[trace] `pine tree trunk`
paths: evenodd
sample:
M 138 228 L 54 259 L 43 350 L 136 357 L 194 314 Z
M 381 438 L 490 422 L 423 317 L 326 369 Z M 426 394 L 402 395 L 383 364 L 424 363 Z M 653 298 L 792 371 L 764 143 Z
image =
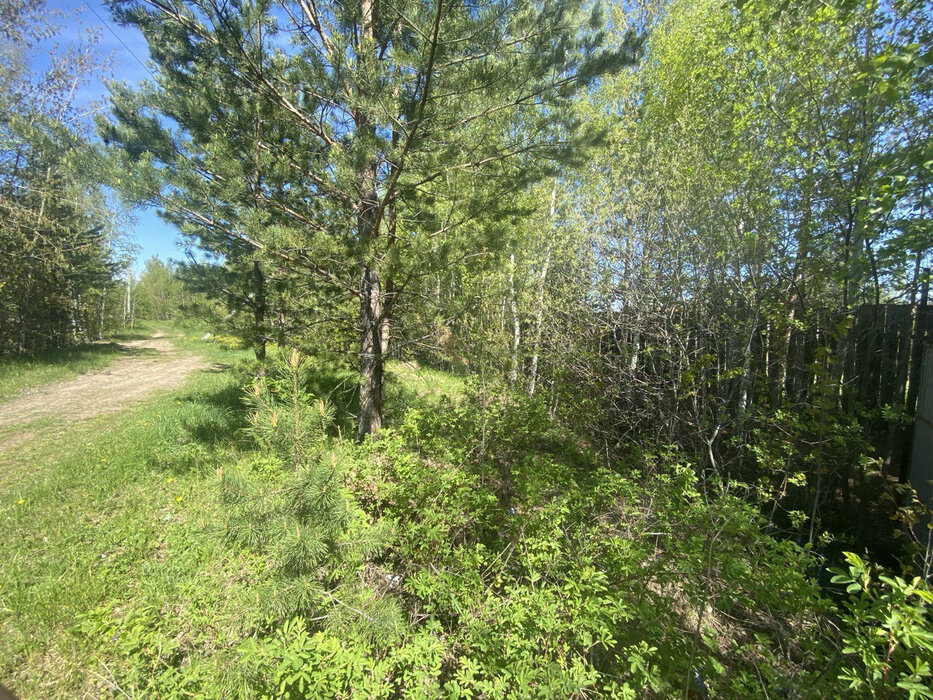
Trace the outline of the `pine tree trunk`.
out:
M 379 272 L 373 265 L 366 265 L 361 276 L 361 314 L 360 389 L 358 432 L 357 436 L 360 441 L 367 435 L 374 435 L 381 429 L 383 400 L 384 361 L 382 340 L 381 295 Z
M 258 260 L 254 260 L 253 265 L 254 297 L 254 332 L 255 336 L 254 343 L 254 352 L 257 360 L 261 361 L 265 360 L 266 354 L 266 340 L 264 330 L 265 314 L 266 308 L 264 284 L 264 277 Z
M 393 279 L 387 277 L 384 281 L 382 287 L 384 303 L 382 311 L 383 315 L 381 327 L 382 353 L 385 359 L 389 358 L 391 334 L 390 330 L 391 312 L 395 303 L 395 287 Z M 388 201 L 387 210 L 387 249 L 391 250 L 396 242 L 398 217 L 397 198 L 393 197 Z M 393 151 L 397 148 L 401 139 L 401 135 L 398 129 L 393 128 L 392 135 L 392 145 Z M 397 164 L 393 163 L 390 167 L 390 180 L 395 177 Z
M 387 314 L 384 314 L 381 325 L 381 352 L 384 360 L 389 358 L 391 333 L 390 332 L 390 320 Z M 386 279 L 384 286 L 384 297 L 391 300 L 394 289 L 391 279 Z
M 374 244 L 379 235 L 380 202 L 377 188 L 379 163 L 374 156 L 368 159 L 358 173 L 360 196 L 357 206 L 357 223 L 359 240 L 364 257 L 360 281 L 360 388 L 357 439 L 362 440 L 368 435 L 375 435 L 380 431 L 382 421 L 384 365 L 382 333 L 383 313 L 381 278 Z M 373 39 L 374 5 L 373 0 L 361 0 L 360 37 L 358 48 L 361 63 L 370 61 L 375 58 L 366 52 L 372 48 L 367 44 Z M 359 110 L 353 114 L 358 134 L 367 133 L 375 142 L 375 128 L 365 111 Z
M 382 396 L 382 343 L 380 331 L 381 317 L 381 283 L 373 243 L 378 233 L 378 195 L 377 190 L 378 164 L 367 154 L 357 175 L 359 195 L 356 205 L 357 234 L 362 254 L 359 294 L 360 302 L 359 330 L 360 336 L 359 383 L 359 404 L 357 438 L 361 442 L 367 435 L 376 434 L 381 426 Z M 370 53 L 374 27 L 374 0 L 360 0 L 359 32 L 354 46 L 362 71 L 374 58 Z M 353 118 L 360 143 L 366 143 L 366 136 L 374 137 L 375 129 L 363 108 L 354 109 Z M 360 88 L 360 99 L 365 96 Z

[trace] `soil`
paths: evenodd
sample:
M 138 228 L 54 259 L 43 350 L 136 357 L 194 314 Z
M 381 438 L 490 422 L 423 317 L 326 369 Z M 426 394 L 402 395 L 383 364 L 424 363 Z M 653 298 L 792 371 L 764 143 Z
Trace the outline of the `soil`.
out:
M 25 426 L 39 420 L 54 419 L 59 427 L 104 414 L 120 411 L 140 401 L 156 391 L 176 388 L 194 371 L 208 366 L 203 358 L 177 351 L 167 336 L 158 333 L 147 339 L 130 341 L 119 344 L 127 355 L 118 358 L 104 369 L 82 374 L 70 380 L 48 384 L 28 391 L 0 405 L 0 452 L 35 436 L 34 431 L 16 430 L 16 426 Z

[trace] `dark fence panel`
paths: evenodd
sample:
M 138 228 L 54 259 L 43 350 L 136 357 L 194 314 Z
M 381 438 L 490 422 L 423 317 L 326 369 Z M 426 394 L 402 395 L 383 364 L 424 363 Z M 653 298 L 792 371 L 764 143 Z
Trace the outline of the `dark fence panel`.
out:
M 933 346 L 927 345 L 924 351 L 919 390 L 919 394 L 914 426 L 910 470 L 910 482 L 921 500 L 929 505 L 933 505 L 933 447 Z

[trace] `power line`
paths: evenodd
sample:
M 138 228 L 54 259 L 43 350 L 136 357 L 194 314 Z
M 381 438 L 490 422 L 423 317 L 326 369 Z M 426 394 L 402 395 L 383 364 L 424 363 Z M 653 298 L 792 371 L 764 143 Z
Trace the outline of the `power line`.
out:
M 156 76 L 144 62 L 134 53 L 124 41 L 102 17 L 98 13 L 92 5 L 87 0 L 83 0 L 84 5 L 88 8 L 97 19 L 117 40 L 124 48 L 147 72 L 155 80 Z

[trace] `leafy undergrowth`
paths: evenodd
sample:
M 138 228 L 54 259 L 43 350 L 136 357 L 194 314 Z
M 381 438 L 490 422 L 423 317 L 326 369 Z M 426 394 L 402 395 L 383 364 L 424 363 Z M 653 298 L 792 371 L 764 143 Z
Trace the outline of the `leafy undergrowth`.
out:
M 358 446 L 339 439 L 341 416 L 317 397 L 344 385 L 344 376 L 293 355 L 282 357 L 257 381 L 245 369 L 200 373 L 184 390 L 113 418 L 77 427 L 66 443 L 34 445 L 16 458 L 16 485 L 1 495 L 0 676 L 24 697 L 297 698 L 807 697 L 924 695 L 929 645 L 926 590 L 894 579 L 879 579 L 859 561 L 837 576 L 853 596 L 838 612 L 804 574 L 813 562 L 797 546 L 765 536 L 761 519 L 730 487 L 700 488 L 691 466 L 676 454 L 634 456 L 627 465 L 607 465 L 579 439 L 553 423 L 540 404 L 418 368 L 394 368 L 395 389 L 409 407 L 378 439 Z M 203 346 L 218 361 L 236 365 L 246 355 L 216 343 Z
M 607 468 L 571 436 L 549 422 L 545 410 L 536 404 L 478 393 L 476 403 L 464 402 L 443 413 L 410 411 L 404 423 L 369 447 L 350 484 L 363 506 L 396 526 L 396 545 L 382 567 L 390 569 L 413 619 L 412 640 L 431 640 L 411 684 L 393 668 L 387 675 L 430 696 L 473 697 L 648 697 L 697 696 L 750 697 L 804 683 L 809 670 L 798 660 L 814 657 L 821 605 L 818 593 L 802 573 L 807 565 L 803 552 L 761 536 L 758 516 L 728 491 L 705 497 L 698 490 L 692 469 L 672 455 L 649 457 L 622 470 Z

